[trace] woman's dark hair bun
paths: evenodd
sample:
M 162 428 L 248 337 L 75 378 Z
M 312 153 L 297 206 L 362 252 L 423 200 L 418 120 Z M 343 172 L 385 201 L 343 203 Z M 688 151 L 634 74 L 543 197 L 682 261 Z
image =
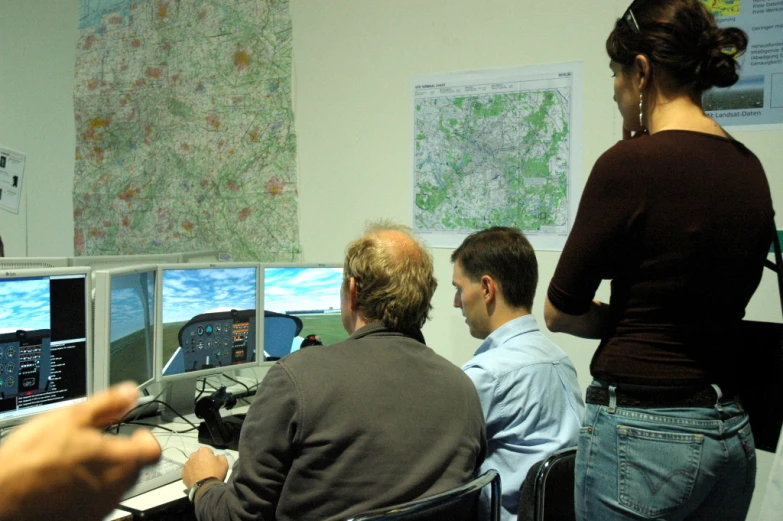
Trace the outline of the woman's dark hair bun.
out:
M 748 43 L 747 35 L 741 29 L 734 27 L 718 27 L 712 14 L 701 0 L 648 0 L 634 5 L 633 14 L 638 26 L 636 31 L 624 18 L 618 19 L 606 43 L 607 52 L 612 60 L 625 66 L 633 65 L 636 55 L 646 55 L 653 65 L 668 76 L 672 87 L 690 89 L 701 92 L 713 87 L 729 87 L 739 80 L 739 58 L 746 50 Z
M 695 71 L 697 79 L 697 88 L 702 91 L 712 87 L 727 87 L 736 83 L 739 78 L 739 63 L 736 59 L 746 51 L 748 41 L 745 33 L 740 29 L 733 27 L 727 28 L 714 28 L 703 33 L 695 51 L 699 53 L 700 59 Z

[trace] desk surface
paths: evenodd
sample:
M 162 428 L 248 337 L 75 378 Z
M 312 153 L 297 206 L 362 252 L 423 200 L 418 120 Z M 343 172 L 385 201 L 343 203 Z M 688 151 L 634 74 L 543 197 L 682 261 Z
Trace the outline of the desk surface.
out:
M 131 521 L 133 517 L 132 513 L 117 509 L 113 511 L 102 520 L 104 521 Z
M 173 460 L 185 463 L 190 455 L 204 445 L 198 442 L 198 432 L 182 419 L 172 422 L 165 422 L 159 416 L 140 420 L 144 423 L 159 427 L 148 427 L 157 439 L 165 456 Z M 121 502 L 118 508 L 142 512 L 154 509 L 181 499 L 186 496 L 186 489 L 183 482 L 180 480 L 128 499 Z M 245 413 L 249 407 L 246 405 L 226 411 L 220 410 L 223 416 Z M 126 425 L 120 431 L 125 434 L 142 427 L 137 425 Z M 197 426 L 201 421 L 194 415 L 189 415 L 185 417 Z M 124 518 L 120 517 L 116 518 L 108 517 L 103 521 L 114 521 Z M 238 454 L 234 451 L 226 451 L 234 456 L 235 461 Z

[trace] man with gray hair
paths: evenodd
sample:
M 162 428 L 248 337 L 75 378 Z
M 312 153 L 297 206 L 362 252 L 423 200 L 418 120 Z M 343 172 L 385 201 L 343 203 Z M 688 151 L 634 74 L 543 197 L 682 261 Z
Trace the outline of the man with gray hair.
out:
M 426 346 L 421 331 L 431 308 L 430 302 L 437 285 L 431 256 L 405 227 L 385 223 L 370 226 L 365 234 L 347 247 L 344 265 L 341 305 L 342 323 L 350 336 L 346 341 L 291 353 L 272 367 L 263 381 L 248 412 L 239 440 L 239 457 L 228 483 L 223 483 L 228 468 L 224 458 L 203 447 L 190 458 L 182 474 L 187 487 L 197 486 L 192 498 L 199 521 L 218 519 L 336 521 L 369 510 L 439 493 L 469 481 L 480 466 L 486 450 L 486 437 L 480 402 L 471 381 L 462 371 Z

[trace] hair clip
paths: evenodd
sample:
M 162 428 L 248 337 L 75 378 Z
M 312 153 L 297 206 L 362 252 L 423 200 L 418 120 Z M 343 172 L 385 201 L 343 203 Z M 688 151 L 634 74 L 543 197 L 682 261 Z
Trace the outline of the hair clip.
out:
M 729 46 L 721 49 L 722 53 L 732 57 L 736 55 L 737 54 L 737 50 L 736 46 Z

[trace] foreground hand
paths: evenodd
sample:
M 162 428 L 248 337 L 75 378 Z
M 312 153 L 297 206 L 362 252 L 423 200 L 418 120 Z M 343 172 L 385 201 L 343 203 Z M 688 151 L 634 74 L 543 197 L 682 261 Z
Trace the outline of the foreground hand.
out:
M 206 447 L 202 447 L 196 452 L 192 453 L 185 465 L 182 472 L 182 479 L 187 488 L 191 488 L 193 484 L 205 478 L 211 477 L 215 477 L 221 480 L 225 480 L 228 470 L 228 463 L 226 457 L 222 455 L 215 455 L 212 450 Z
M 49 519 L 100 520 L 116 506 L 121 496 L 135 481 L 142 467 L 158 460 L 162 451 L 152 434 L 145 430 L 136 431 L 132 437 L 105 435 L 100 430 L 117 421 L 134 405 L 138 392 L 134 383 L 125 383 L 91 397 L 87 402 L 43 415 L 14 430 L 0 446 L 0 518 L 19 521 Z

